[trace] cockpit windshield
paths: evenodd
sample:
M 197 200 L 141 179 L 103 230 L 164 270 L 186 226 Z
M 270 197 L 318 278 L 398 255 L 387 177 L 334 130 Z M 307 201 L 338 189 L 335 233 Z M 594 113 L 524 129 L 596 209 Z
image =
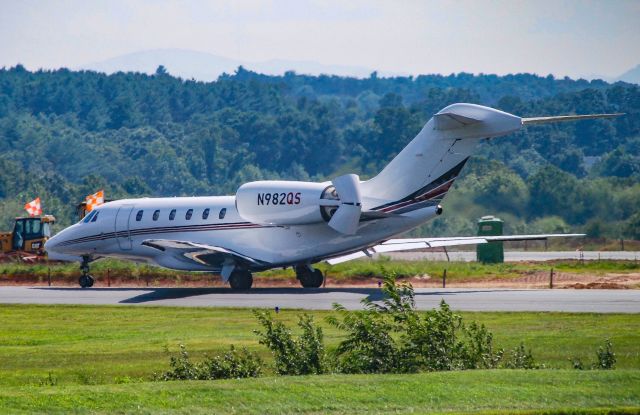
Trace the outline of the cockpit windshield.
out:
M 92 211 L 87 215 L 85 217 L 82 221 L 84 223 L 88 223 L 97 213 L 97 211 L 93 210 L 95 211 Z

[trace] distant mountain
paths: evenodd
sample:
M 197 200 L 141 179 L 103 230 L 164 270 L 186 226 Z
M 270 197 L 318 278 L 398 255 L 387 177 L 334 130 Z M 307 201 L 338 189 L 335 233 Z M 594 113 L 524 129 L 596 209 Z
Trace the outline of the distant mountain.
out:
M 629 70 L 620 76 L 615 80 L 619 81 L 622 81 L 630 83 L 640 84 L 640 65 L 637 65 L 637 66 Z
M 194 79 L 204 81 L 211 81 L 216 79 L 223 73 L 232 74 L 241 65 L 250 70 L 261 73 L 272 75 L 281 75 L 285 72 L 292 70 L 299 74 L 308 74 L 312 75 L 329 74 L 362 78 L 368 77 L 374 70 L 362 67 L 335 65 L 327 65 L 311 61 L 272 60 L 261 62 L 252 62 L 233 59 L 202 52 L 182 49 L 158 49 L 131 53 L 98 62 L 83 65 L 76 69 L 93 70 L 109 74 L 120 71 L 127 72 L 139 72 L 153 74 L 159 65 L 163 65 L 170 74 L 185 79 Z M 398 75 L 382 73 L 380 75 Z

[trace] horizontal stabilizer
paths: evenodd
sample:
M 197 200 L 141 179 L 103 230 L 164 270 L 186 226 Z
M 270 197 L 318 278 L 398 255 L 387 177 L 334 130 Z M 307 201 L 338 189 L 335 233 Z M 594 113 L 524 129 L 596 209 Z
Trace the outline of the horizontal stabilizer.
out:
M 625 114 L 623 113 L 610 113 L 606 114 L 600 114 L 578 115 L 554 116 L 544 117 L 522 118 L 522 125 L 530 125 L 550 123 L 554 122 L 575 121 L 593 119 L 601 119 L 614 118 Z

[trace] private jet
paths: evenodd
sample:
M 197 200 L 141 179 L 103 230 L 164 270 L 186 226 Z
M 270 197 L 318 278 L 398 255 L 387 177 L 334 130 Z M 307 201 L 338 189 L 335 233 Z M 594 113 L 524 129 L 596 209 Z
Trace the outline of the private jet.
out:
M 361 182 L 357 174 L 346 174 L 325 182 L 277 181 L 257 181 L 241 185 L 234 196 L 216 196 L 126 199 L 108 202 L 96 208 L 79 222 L 65 229 L 47 241 L 45 248 L 51 259 L 79 262 L 82 272 L 78 282 L 83 288 L 92 286 L 94 281 L 89 272 L 90 262 L 108 257 L 148 263 L 176 270 L 209 272 L 220 276 L 232 289 L 247 290 L 253 285 L 252 273 L 275 268 L 293 267 L 302 287 L 321 287 L 324 275 L 312 265 L 321 261 L 334 264 L 379 253 L 507 241 L 539 240 L 554 237 L 575 237 L 583 234 L 559 234 L 418 238 L 396 238 L 402 234 L 442 214 L 441 203 L 479 143 L 515 132 L 526 126 L 552 122 L 614 117 L 622 114 L 600 114 L 523 118 L 489 107 L 465 103 L 457 103 L 446 107 L 432 117 L 413 140 L 375 177 Z

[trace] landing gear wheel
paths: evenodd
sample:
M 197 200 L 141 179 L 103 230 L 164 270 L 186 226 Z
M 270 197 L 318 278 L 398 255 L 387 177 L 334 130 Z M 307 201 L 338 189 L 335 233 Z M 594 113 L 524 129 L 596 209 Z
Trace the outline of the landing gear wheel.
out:
M 92 287 L 94 283 L 94 278 L 89 274 L 89 270 L 90 256 L 82 256 L 82 262 L 80 266 L 81 271 L 81 275 L 78 281 L 80 286 L 84 288 Z
M 94 278 L 90 275 L 82 275 L 79 279 L 79 285 L 83 288 L 88 288 L 93 286 L 94 282 Z
M 236 270 L 231 273 L 229 280 L 230 285 L 233 290 L 247 290 L 251 288 L 253 281 L 252 275 L 249 271 L 241 270 Z
M 317 288 L 321 287 L 324 281 L 324 276 L 320 270 L 316 269 L 310 269 L 305 266 L 301 267 L 296 267 L 297 277 L 301 284 L 305 288 Z

